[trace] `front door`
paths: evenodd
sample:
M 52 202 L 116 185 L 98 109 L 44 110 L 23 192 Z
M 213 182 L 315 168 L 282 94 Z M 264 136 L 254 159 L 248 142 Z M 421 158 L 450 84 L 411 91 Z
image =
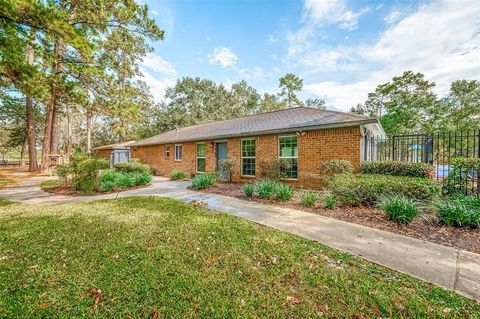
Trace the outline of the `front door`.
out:
M 221 174 L 221 172 L 219 172 L 219 166 L 218 164 L 220 160 L 224 160 L 227 159 L 227 143 L 225 142 L 218 142 L 220 143 L 216 143 L 216 171 Z

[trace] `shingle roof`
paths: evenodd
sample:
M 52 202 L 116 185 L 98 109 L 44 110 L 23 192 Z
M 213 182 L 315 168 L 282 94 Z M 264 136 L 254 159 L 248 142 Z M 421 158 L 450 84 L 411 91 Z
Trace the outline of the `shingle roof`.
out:
M 305 130 L 317 128 L 340 127 L 351 126 L 370 123 L 377 123 L 377 119 L 348 113 L 305 107 L 297 107 L 282 110 L 264 113 L 226 120 L 184 127 L 170 131 L 136 142 L 131 146 L 151 145 L 180 142 L 195 141 L 233 137 L 276 133 L 300 130 Z
M 136 142 L 132 140 L 133 141 L 130 141 L 119 143 L 110 144 L 97 147 L 93 148 L 93 150 L 111 149 L 116 148 L 123 148 L 131 146 L 131 145 Z

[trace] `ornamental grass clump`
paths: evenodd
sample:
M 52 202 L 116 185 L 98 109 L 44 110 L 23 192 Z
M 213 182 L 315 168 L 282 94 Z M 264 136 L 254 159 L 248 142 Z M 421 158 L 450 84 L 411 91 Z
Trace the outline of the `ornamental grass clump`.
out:
M 211 187 L 215 182 L 217 179 L 217 175 L 212 173 L 204 173 L 206 174 L 201 174 L 196 176 L 192 179 L 192 183 L 191 187 L 194 189 L 207 189 Z
M 276 183 L 274 189 L 274 199 L 282 201 L 286 201 L 290 200 L 293 196 L 293 190 L 291 186 L 281 183 Z
M 336 200 L 334 196 L 332 195 L 327 195 L 324 200 L 324 204 L 325 208 L 333 210 L 336 206 Z
M 300 201 L 303 206 L 306 206 L 311 207 L 315 206 L 318 200 L 318 196 L 317 192 L 313 191 L 314 190 L 310 190 L 308 191 L 302 192 L 300 195 Z
M 252 197 L 254 192 L 254 185 L 250 183 L 247 183 L 242 186 L 242 189 L 246 197 Z
M 437 205 L 437 213 L 441 221 L 448 226 L 480 228 L 480 197 L 474 196 L 457 196 L 455 197 L 446 198 Z
M 273 196 L 275 190 L 276 182 L 267 179 L 263 179 L 256 182 L 254 188 L 259 198 L 265 199 L 270 198 Z
M 399 224 L 409 224 L 415 219 L 418 214 L 419 210 L 419 204 L 416 202 L 404 196 L 400 195 L 396 195 L 394 196 L 386 197 L 382 199 L 379 203 L 380 208 L 385 211 L 389 220 L 395 221 Z
M 184 171 L 176 169 L 175 169 L 171 172 L 170 176 L 171 180 L 182 180 L 187 178 L 187 173 L 184 172 Z

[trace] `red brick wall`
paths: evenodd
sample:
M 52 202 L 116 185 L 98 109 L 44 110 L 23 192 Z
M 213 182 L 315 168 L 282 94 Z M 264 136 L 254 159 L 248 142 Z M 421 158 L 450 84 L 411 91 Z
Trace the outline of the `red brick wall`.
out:
M 359 127 L 348 128 L 308 131 L 298 135 L 298 179 L 289 182 L 299 187 L 316 188 L 321 187 L 320 164 L 325 161 L 332 159 L 345 159 L 351 161 L 357 170 L 360 164 L 360 131 Z M 182 143 L 183 153 L 182 161 L 174 161 L 174 144 L 170 144 L 170 159 L 165 159 L 165 145 L 142 146 L 137 148 L 132 147 L 132 157 L 138 158 L 143 162 L 153 167 L 159 175 L 168 176 L 173 169 L 180 169 L 190 174 L 196 174 L 196 142 Z M 256 136 L 256 176 L 260 177 L 260 162 L 268 162 L 278 157 L 278 135 Z M 227 140 L 228 158 L 235 161 L 233 180 L 238 181 L 252 180 L 252 177 L 241 177 L 241 138 L 232 138 Z M 215 172 L 215 141 L 206 141 L 206 172 Z
M 103 158 L 110 160 L 110 155 L 112 151 L 112 149 L 102 149 L 100 150 L 95 150 L 95 153 L 98 157 Z

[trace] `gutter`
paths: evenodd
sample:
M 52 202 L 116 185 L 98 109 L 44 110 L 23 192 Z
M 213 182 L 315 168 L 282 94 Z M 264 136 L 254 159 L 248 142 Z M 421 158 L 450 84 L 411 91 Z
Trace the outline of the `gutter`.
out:
M 233 138 L 240 137 L 246 137 L 279 134 L 284 133 L 288 133 L 300 131 L 306 131 L 319 130 L 339 128 L 347 128 L 359 126 L 365 124 L 373 124 L 378 123 L 377 119 L 372 118 L 372 119 L 361 120 L 357 121 L 341 122 L 336 123 L 319 125 L 309 126 L 304 126 L 288 128 L 270 130 L 251 132 L 237 134 L 217 135 L 213 136 L 203 137 L 188 139 L 174 139 L 163 141 L 157 142 L 155 141 L 142 143 L 141 141 L 130 145 L 132 147 L 144 146 L 159 145 L 174 143 L 178 143 L 195 142 L 219 139 Z

